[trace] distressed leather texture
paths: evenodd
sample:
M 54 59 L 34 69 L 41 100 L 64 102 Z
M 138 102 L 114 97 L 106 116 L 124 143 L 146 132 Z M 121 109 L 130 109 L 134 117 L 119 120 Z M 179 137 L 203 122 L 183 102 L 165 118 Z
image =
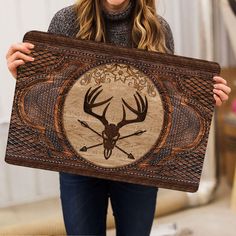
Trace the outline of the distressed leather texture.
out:
M 218 63 L 174 55 L 147 51 L 134 48 L 119 47 L 108 43 L 102 43 L 86 40 L 81 40 L 38 31 L 31 31 L 25 34 L 23 41 L 35 44 L 32 54 L 35 60 L 19 67 L 8 138 L 5 161 L 10 164 L 54 171 L 59 171 L 164 188 L 190 192 L 194 192 L 198 190 L 215 103 L 213 96 L 213 76 L 220 74 L 220 67 Z

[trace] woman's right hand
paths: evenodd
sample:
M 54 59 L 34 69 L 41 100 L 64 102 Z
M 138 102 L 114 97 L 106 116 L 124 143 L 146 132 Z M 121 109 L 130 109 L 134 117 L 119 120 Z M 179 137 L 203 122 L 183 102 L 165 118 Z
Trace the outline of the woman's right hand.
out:
M 7 53 L 6 57 L 8 68 L 11 73 L 16 80 L 17 76 L 17 67 L 24 64 L 29 61 L 34 61 L 34 58 L 26 54 L 30 54 L 32 49 L 34 48 L 34 45 L 30 43 L 14 43 L 9 49 Z

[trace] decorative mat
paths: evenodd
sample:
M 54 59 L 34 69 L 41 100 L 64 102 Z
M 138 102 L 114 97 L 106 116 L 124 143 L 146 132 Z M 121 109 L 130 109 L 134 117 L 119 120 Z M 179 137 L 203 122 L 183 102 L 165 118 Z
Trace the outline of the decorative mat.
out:
M 10 164 L 50 170 L 59 171 L 147 185 L 192 192 L 197 191 L 199 184 L 214 107 L 213 88 L 213 76 L 221 73 L 218 63 L 132 48 L 119 47 L 108 43 L 100 43 L 88 40 L 80 40 L 38 31 L 31 31 L 26 34 L 23 41 L 35 44 L 32 54 L 35 60 L 19 67 L 12 112 L 5 161 Z

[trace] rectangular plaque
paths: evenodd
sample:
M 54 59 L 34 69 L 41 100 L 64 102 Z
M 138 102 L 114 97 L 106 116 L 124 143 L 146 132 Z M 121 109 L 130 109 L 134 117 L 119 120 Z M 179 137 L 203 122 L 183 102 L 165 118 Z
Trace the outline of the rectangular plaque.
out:
M 132 48 L 120 47 L 107 43 L 75 39 L 39 31 L 31 31 L 25 34 L 23 41 L 33 43 L 36 47 L 31 51 L 35 60 L 19 67 L 11 118 L 5 161 L 10 164 L 97 177 L 108 179 L 191 192 L 197 191 L 202 171 L 206 148 L 215 102 L 213 96 L 213 76 L 220 74 L 220 67 L 217 63 L 196 59 Z

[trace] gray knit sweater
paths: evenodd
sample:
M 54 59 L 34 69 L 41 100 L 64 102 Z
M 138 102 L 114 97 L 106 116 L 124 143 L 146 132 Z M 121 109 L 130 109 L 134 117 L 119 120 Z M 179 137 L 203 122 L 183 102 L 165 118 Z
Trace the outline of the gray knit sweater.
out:
M 131 47 L 131 32 L 132 28 L 130 21 L 135 3 L 135 1 L 131 0 L 127 7 L 122 11 L 114 13 L 109 12 L 102 8 L 102 12 L 104 19 L 106 31 L 106 36 L 107 42 L 117 45 L 127 47 Z M 76 21 L 77 17 L 72 5 L 59 10 L 52 19 L 48 29 L 48 32 L 52 33 L 59 34 L 70 37 L 76 37 L 77 32 L 79 31 L 79 27 Z M 173 54 L 174 52 L 174 42 L 172 33 L 171 29 L 169 25 L 163 17 L 158 16 L 160 21 L 163 26 L 165 31 L 166 41 L 167 46 Z

